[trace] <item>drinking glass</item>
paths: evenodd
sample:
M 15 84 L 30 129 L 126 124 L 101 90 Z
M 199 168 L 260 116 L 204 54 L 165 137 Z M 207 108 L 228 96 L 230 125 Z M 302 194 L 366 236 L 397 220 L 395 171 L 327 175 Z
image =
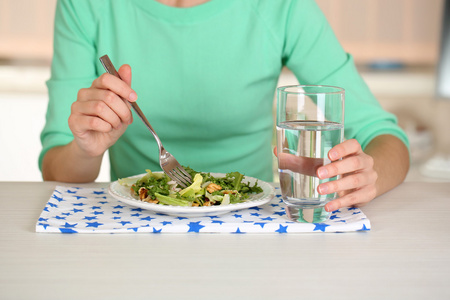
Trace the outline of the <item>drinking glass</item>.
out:
M 328 157 L 328 153 L 331 148 L 343 141 L 344 127 L 344 89 L 332 86 L 316 85 L 296 85 L 294 86 L 284 86 L 277 88 L 277 153 L 278 167 L 282 197 L 286 207 L 286 214 L 291 221 L 302 222 L 322 222 L 327 220 L 330 214 L 324 210 L 325 204 L 337 197 L 337 193 L 321 195 L 317 191 L 318 184 L 339 179 L 339 176 L 326 179 L 320 179 L 316 176 L 318 168 L 331 162 Z

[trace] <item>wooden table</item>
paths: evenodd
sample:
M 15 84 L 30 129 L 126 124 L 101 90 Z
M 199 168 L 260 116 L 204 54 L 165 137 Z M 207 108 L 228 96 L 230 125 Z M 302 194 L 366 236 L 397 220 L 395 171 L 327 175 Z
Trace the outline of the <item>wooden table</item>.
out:
M 0 299 L 450 299 L 450 185 L 446 183 L 407 182 L 362 208 L 373 224 L 370 232 L 287 234 L 116 234 L 63 234 L 35 233 L 35 223 L 57 183 L 53 182 L 16 183 L 0 181 Z M 91 187 L 106 186 L 107 182 L 85 185 Z

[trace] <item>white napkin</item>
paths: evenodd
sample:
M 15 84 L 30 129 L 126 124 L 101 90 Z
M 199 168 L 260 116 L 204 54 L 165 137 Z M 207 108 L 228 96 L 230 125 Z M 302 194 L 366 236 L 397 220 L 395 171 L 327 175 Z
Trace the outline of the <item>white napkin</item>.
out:
M 370 230 L 370 222 L 359 208 L 345 208 L 333 212 L 329 220 L 323 223 L 299 223 L 289 221 L 286 216 L 279 188 L 275 188 L 276 196 L 270 202 L 262 206 L 233 211 L 223 215 L 191 218 L 170 216 L 153 212 L 125 204 L 110 196 L 106 188 L 88 188 L 57 186 L 37 221 L 36 232 L 79 233 L 183 233 L 189 232 L 204 233 L 284 233 L 307 232 L 334 232 L 365 231 Z

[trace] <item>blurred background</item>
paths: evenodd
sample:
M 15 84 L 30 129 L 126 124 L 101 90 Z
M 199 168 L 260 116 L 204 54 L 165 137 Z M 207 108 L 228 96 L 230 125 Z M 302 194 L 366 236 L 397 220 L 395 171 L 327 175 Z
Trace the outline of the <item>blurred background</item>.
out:
M 450 98 L 437 92 L 443 60 L 442 36 L 450 34 L 443 29 L 445 0 L 317 0 L 345 50 L 353 55 L 361 74 L 384 108 L 396 114 L 402 127 L 406 130 L 411 142 L 412 167 L 406 180 L 450 181 Z M 38 154 L 41 148 L 39 136 L 44 123 L 47 101 L 45 81 L 49 79 L 52 50 L 53 20 L 56 0 L 37 1 L 27 0 L 0 0 L 0 181 L 41 181 L 41 175 L 37 165 Z M 284 69 L 280 78 L 279 85 L 294 84 L 298 82 L 289 70 Z M 98 181 L 109 181 L 109 166 L 104 162 Z

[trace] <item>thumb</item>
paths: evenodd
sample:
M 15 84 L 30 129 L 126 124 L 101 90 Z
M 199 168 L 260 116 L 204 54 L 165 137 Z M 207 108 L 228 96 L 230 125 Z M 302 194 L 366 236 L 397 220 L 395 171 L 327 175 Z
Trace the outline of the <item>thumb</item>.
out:
M 131 67 L 127 64 L 125 64 L 121 66 L 118 71 L 120 78 L 131 87 L 131 82 L 132 76 Z

